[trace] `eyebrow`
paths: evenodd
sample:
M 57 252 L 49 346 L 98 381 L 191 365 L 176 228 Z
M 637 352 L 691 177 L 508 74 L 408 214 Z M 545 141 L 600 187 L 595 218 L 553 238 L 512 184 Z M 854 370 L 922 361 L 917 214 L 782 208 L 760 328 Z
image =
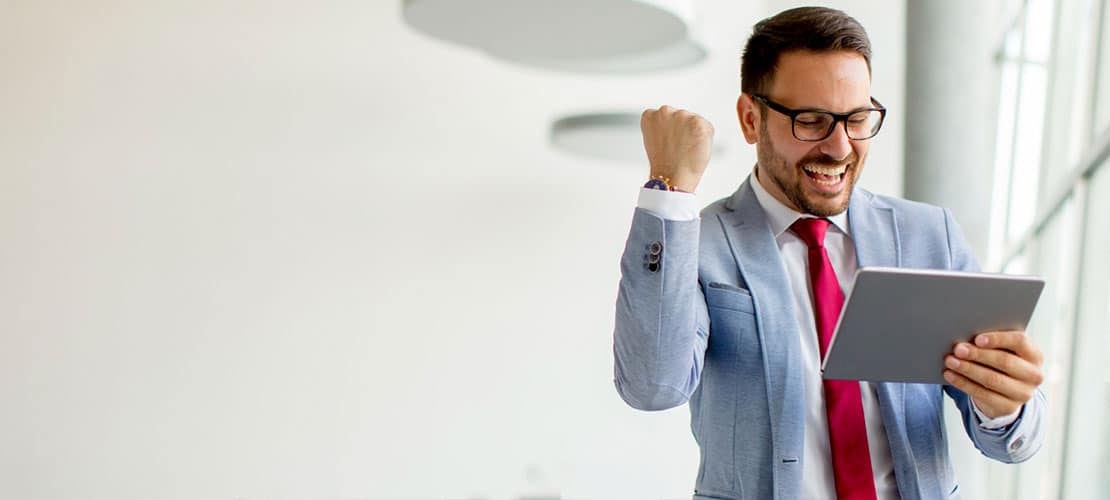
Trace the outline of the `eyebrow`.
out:
M 796 108 L 796 111 L 807 112 L 818 112 L 829 113 L 837 115 L 853 114 L 854 113 L 867 110 L 877 109 L 872 102 L 868 104 L 870 105 L 856 108 L 843 112 L 833 111 L 822 108 L 810 108 L 808 107 Z

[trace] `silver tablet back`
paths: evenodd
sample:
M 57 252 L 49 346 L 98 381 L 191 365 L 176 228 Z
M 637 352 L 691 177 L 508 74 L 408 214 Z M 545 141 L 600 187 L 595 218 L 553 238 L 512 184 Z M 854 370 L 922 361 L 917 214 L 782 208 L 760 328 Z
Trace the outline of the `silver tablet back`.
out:
M 995 330 L 1024 329 L 1029 322 L 1044 285 L 1043 279 L 1037 277 L 979 273 L 870 267 L 859 269 L 844 306 L 822 370 L 824 378 L 876 381 L 889 381 L 943 384 L 944 358 L 957 342 L 971 340 L 976 333 Z

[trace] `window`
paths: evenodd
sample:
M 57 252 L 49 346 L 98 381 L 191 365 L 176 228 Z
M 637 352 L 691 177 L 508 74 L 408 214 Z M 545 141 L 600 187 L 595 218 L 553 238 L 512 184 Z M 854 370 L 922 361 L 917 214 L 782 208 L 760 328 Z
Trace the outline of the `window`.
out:
M 1110 339 L 1107 334 L 1107 326 L 1110 321 L 1110 261 L 1106 258 L 1110 242 L 1110 169 L 1108 160 L 1091 178 L 1088 189 L 1084 244 L 1077 298 L 1078 304 L 1072 374 L 1072 385 L 1068 401 L 1068 427 L 1060 498 L 1095 498 L 1110 499 L 1106 476 L 1110 465 L 1110 399 L 1110 372 L 1106 368 L 1106 362 L 1110 357 Z
M 1017 467 L 990 464 L 984 478 L 999 487 L 987 488 L 992 498 L 1011 500 L 1075 498 L 1110 500 L 1110 332 L 1110 173 L 1110 0 L 1026 0 L 1015 3 L 1014 17 L 999 41 L 999 102 L 989 269 L 1012 273 L 1030 273 L 1046 277 L 1046 287 L 1028 331 L 1046 355 L 1044 390 L 1049 398 L 1049 424 L 1045 446 L 1034 459 Z

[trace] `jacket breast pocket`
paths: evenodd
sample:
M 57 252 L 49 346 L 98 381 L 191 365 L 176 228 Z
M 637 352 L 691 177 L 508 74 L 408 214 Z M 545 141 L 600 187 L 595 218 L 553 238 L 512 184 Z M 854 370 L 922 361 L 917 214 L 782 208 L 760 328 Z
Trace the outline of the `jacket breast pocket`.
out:
M 732 310 L 754 314 L 754 307 L 752 297 L 749 291 L 735 286 L 722 283 L 712 282 L 706 288 L 706 299 L 707 305 L 710 309 L 714 308 Z
M 727 367 L 717 366 L 729 371 L 758 368 L 759 344 L 756 328 L 755 308 L 751 294 L 746 290 L 730 285 L 718 283 L 711 283 L 705 288 L 706 302 L 710 318 L 708 348 L 706 352 L 707 364 L 716 361 L 728 361 Z M 735 377 L 743 373 L 733 373 Z

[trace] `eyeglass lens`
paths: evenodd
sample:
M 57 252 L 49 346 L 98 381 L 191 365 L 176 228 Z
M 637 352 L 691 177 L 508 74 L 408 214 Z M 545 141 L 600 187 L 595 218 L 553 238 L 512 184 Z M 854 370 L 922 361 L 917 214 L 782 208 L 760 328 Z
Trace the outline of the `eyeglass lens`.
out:
M 817 141 L 822 140 L 832 134 L 836 121 L 833 115 L 820 112 L 804 112 L 797 115 L 794 120 L 794 135 L 801 140 Z M 882 120 L 881 112 L 874 110 L 856 112 L 845 119 L 845 127 L 849 138 L 855 140 L 869 139 L 877 134 Z

